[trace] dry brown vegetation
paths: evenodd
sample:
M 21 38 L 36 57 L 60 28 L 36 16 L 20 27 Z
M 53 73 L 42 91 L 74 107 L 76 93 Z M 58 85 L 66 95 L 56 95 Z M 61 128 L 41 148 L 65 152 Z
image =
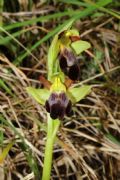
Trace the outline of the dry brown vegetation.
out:
M 61 126 L 58 134 L 54 148 L 53 166 L 51 175 L 51 179 L 67 180 L 78 180 L 82 179 L 87 180 L 120 180 L 120 23 L 118 18 L 103 11 L 98 10 L 93 12 L 88 16 L 83 19 L 79 19 L 75 21 L 74 26 L 79 30 L 82 39 L 90 42 L 92 46 L 89 55 L 85 53 L 79 56 L 80 66 L 81 70 L 80 81 L 73 85 L 92 84 L 92 91 L 88 96 L 73 107 L 73 116 L 67 117 L 61 122 Z M 0 144 L 1 142 L 0 152 L 14 139 L 14 144 L 4 161 L 0 166 L 0 179 L 15 180 L 17 179 L 24 180 L 40 179 L 42 172 L 46 135 L 46 113 L 45 109 L 31 98 L 26 91 L 26 86 L 42 87 L 39 77 L 41 74 L 46 76 L 47 72 L 46 66 L 47 54 L 51 39 L 47 39 L 47 41 L 42 43 L 30 54 L 29 50 L 36 42 L 40 40 L 66 20 L 69 16 L 65 16 L 50 20 L 46 20 L 38 23 L 34 22 L 30 25 L 26 25 L 2 32 L 1 34 L 4 38 L 12 36 L 12 39 L 5 44 L 0 44 Z M 75 11 L 85 9 L 81 6 L 66 3 L 51 1 L 29 1 L 15 0 L 15 4 L 11 4 L 9 8 L 6 0 L 2 14 L 3 16 L 3 27 L 16 22 L 23 22 L 34 17 L 38 17 L 45 15 L 50 15 L 59 11 L 64 13 L 67 8 Z M 119 6 L 113 3 L 107 7 L 108 10 L 112 9 L 116 14 Z M 22 32 L 16 38 L 12 35 L 16 32 Z M 26 47 L 29 55 L 22 58 L 21 57 L 26 51 Z

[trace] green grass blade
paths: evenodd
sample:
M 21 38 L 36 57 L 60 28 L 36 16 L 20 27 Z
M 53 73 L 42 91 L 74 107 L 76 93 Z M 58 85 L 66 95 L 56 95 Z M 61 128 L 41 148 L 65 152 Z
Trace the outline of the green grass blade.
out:
M 104 135 L 111 141 L 116 144 L 120 146 L 120 142 L 117 138 L 112 135 L 112 134 L 109 133 Z
M 0 87 L 6 91 L 9 95 L 13 96 L 11 89 L 9 88 L 8 87 L 2 79 L 0 79 Z
M 80 18 L 84 18 L 88 15 L 92 13 L 92 12 L 98 8 L 101 8 L 99 7 L 104 6 L 110 3 L 111 1 L 112 0 L 107 0 L 105 1 L 103 0 L 97 3 L 98 6 L 97 7 L 95 6 L 91 6 L 80 12 L 76 15 L 74 15 L 71 19 L 67 20 L 62 24 L 60 25 L 52 31 L 50 32 L 44 37 L 39 41 L 34 44 L 29 50 L 30 51 L 32 51 L 42 44 L 42 43 L 46 41 L 51 37 L 53 36 L 61 30 L 59 29 L 61 29 L 68 24 L 71 20 L 75 21 Z M 20 56 L 13 62 L 17 65 L 19 65 L 23 60 L 23 59 L 27 57 L 28 53 L 29 52 L 26 52 L 24 53 Z
M 72 1 L 74 0 L 66 0 L 68 1 L 64 0 L 59 0 L 59 2 L 63 2 L 64 3 L 76 5 L 81 6 L 87 7 L 90 6 L 88 3 L 81 2 L 77 0 Z
M 3 115 L 1 113 L 0 115 L 0 124 L 2 123 L 7 126 L 11 128 L 14 132 L 17 136 L 18 134 L 18 136 L 21 140 L 22 150 L 24 150 L 25 155 L 30 167 L 36 178 L 40 177 L 40 173 L 37 166 L 37 163 L 34 157 L 31 152 L 31 150 L 25 142 L 24 137 L 19 133 L 11 122 L 11 120 L 9 123 L 9 120 L 5 119 Z
M 6 26 L 4 26 L 4 29 L 8 31 L 9 30 L 16 28 L 18 28 L 19 26 L 19 28 L 24 26 L 31 25 L 38 22 L 43 22 L 47 20 L 58 18 L 60 18 L 67 15 L 69 16 L 73 16 L 73 15 L 78 13 L 78 11 L 76 12 L 72 10 L 68 11 L 67 11 L 60 13 L 62 12 L 52 14 L 50 15 L 42 16 L 41 18 L 41 16 L 38 18 L 33 18 L 30 20 L 25 21 L 21 22 L 19 22 Z
M 100 0 L 98 5 L 96 2 L 96 5 L 93 1 L 89 0 L 83 0 L 89 4 L 93 5 L 94 7 L 98 8 L 102 11 L 107 13 L 119 19 L 120 19 L 120 15 L 106 8 L 102 7 L 100 7 L 101 3 Z M 107 0 L 104 2 L 108 3 L 106 2 L 110 3 L 113 1 L 111 0 Z
M 0 26 L 4 25 L 3 24 L 3 20 L 2 16 L 3 8 L 4 0 L 0 0 Z

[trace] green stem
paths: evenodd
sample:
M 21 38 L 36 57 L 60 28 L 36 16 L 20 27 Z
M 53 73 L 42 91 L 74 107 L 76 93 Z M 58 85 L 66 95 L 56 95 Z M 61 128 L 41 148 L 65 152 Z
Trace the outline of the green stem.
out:
M 48 113 L 48 122 L 47 139 L 45 151 L 44 164 L 43 171 L 42 180 L 50 180 L 50 176 L 51 172 L 52 162 L 53 148 L 56 135 L 58 129 L 60 124 L 60 121 L 58 120 L 52 120 L 49 115 Z

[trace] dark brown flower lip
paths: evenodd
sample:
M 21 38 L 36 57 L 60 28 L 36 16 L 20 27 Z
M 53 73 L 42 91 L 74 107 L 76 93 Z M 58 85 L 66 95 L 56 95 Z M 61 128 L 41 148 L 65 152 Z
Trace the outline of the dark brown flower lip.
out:
M 50 113 L 51 118 L 53 119 L 57 119 L 57 118 L 61 120 L 63 119 L 65 115 L 69 115 L 71 111 L 72 105 L 71 101 L 68 98 L 64 92 L 59 93 L 53 92 L 50 96 L 48 100 L 46 101 L 45 106 L 47 112 Z
M 62 69 L 62 70 L 65 74 L 66 75 L 73 81 L 79 80 L 80 69 L 79 68 L 78 64 L 76 64 L 70 67 L 66 67 L 68 68 Z
M 68 68 L 69 67 L 75 64 L 77 61 L 76 57 L 72 51 L 67 48 L 64 48 L 62 52 L 61 53 L 61 57 L 64 57 L 66 60 Z
M 74 80 L 74 81 L 79 79 L 80 71 L 80 69 L 78 63 L 75 64 L 69 68 L 68 73 L 68 77 L 73 80 Z
M 61 69 L 64 73 L 66 75 L 72 80 L 74 80 L 74 81 L 79 79 L 80 70 L 78 61 L 75 56 L 74 53 L 66 48 L 64 48 L 59 57 L 59 64 Z

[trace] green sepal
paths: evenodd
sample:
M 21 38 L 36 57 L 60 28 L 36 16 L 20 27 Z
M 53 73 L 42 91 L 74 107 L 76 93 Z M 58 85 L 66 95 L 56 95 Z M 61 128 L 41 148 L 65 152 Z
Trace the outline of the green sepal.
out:
M 90 43 L 89 43 L 86 41 L 78 40 L 80 41 L 76 41 L 72 43 L 71 42 L 71 46 L 77 55 L 78 55 L 82 52 L 90 48 L 91 47 Z
M 59 34 L 62 32 L 70 29 L 74 21 L 75 20 L 69 20 L 71 21 L 67 23 L 58 33 Z
M 52 81 L 52 77 L 54 73 L 55 63 L 56 60 L 59 52 L 60 50 L 60 41 L 58 39 L 58 34 L 56 35 L 55 36 L 52 42 L 48 52 L 48 64 L 47 62 L 48 70 L 48 80 L 51 81 Z
M 71 29 L 68 31 L 72 34 L 71 35 L 75 36 L 79 36 L 79 31 L 76 29 Z
M 89 85 L 85 85 L 81 87 L 69 88 L 68 91 L 68 95 L 72 102 L 74 103 L 78 102 L 83 99 L 86 95 L 90 93 L 91 89 L 91 86 Z
M 38 102 L 42 105 L 45 105 L 46 100 L 48 99 L 50 95 L 50 91 L 46 89 L 38 89 L 31 87 L 27 87 L 26 89 L 29 95 L 30 95 Z

